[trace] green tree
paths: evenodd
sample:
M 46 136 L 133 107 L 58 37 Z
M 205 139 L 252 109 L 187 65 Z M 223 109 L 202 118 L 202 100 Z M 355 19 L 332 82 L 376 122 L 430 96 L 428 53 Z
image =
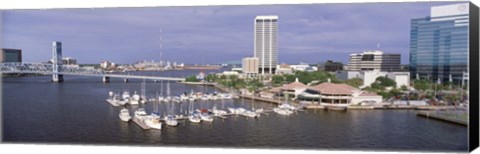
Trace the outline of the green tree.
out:
M 345 80 L 345 83 L 351 86 L 358 88 L 362 85 L 363 85 L 363 80 L 360 78 L 353 78 L 351 79 Z
M 414 83 L 414 88 L 418 90 L 422 90 L 422 91 L 426 90 L 430 88 L 430 83 L 426 80 L 415 80 Z
M 195 77 L 197 76 L 190 76 L 186 78 L 185 81 L 190 82 L 198 82 L 199 80 Z
M 400 87 L 401 92 L 402 91 L 407 91 L 408 90 L 407 86 L 403 85 Z
M 381 86 L 386 87 L 394 87 L 396 86 L 396 82 L 393 80 L 389 78 L 381 76 L 382 77 L 378 77 L 376 80 L 376 82 L 379 82 Z
M 279 86 L 285 83 L 285 77 L 280 75 L 275 75 L 273 76 L 272 77 L 272 85 L 276 87 L 277 86 Z

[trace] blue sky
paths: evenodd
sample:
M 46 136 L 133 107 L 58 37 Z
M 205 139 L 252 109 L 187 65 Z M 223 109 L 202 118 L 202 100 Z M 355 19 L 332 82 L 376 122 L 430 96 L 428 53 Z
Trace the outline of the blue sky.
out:
M 164 52 L 161 59 L 191 64 L 239 62 L 242 57 L 253 56 L 253 21 L 256 15 L 279 15 L 279 63 L 297 63 L 301 62 L 314 63 L 323 62 L 328 59 L 348 63 L 348 54 L 377 49 L 377 43 L 381 44 L 380 49 L 387 53 L 402 53 L 402 64 L 408 64 L 410 19 L 429 16 L 431 6 L 450 4 L 445 2 L 422 2 L 420 3 L 370 3 L 336 4 L 267 5 L 241 6 L 158 7 L 128 8 L 59 9 L 41 10 L 8 10 L 3 12 L 3 43 L 5 48 L 19 48 L 23 50 L 23 60 L 27 62 L 39 62 L 46 61 L 51 58 L 51 41 L 61 41 L 63 45 L 63 55 L 77 59 L 79 63 L 98 63 L 104 59 L 119 63 L 133 63 L 139 60 L 153 60 L 158 61 L 160 57 L 160 50 Z M 162 41 L 163 47 L 159 48 Z

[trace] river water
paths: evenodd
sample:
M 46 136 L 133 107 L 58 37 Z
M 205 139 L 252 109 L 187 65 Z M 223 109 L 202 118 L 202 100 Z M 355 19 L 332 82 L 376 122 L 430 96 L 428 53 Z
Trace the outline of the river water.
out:
M 279 115 L 272 112 L 257 119 L 250 119 L 240 116 L 230 116 L 224 120 L 216 118 L 213 123 L 203 122 L 199 124 L 192 124 L 187 120 L 176 127 L 163 126 L 162 130 L 143 130 L 132 122 L 127 123 L 123 122 L 118 118 L 118 114 L 122 107 L 114 107 L 105 101 L 109 91 L 120 92 L 127 90 L 140 92 L 142 80 L 134 80 L 124 83 L 122 79 L 111 79 L 111 83 L 103 83 L 101 78 L 95 77 L 65 76 L 65 83 L 52 83 L 50 75 L 18 78 L 3 78 L 2 91 L 2 101 L 3 141 L 13 143 L 50 143 L 120 145 L 179 146 L 266 148 L 279 148 L 368 150 L 445 151 L 467 151 L 468 133 L 467 127 L 416 116 L 416 110 L 350 110 L 346 112 L 315 110 L 309 110 L 288 116 Z M 194 102 L 195 108 L 216 106 L 220 108 L 234 107 L 259 108 L 272 109 L 272 104 L 236 99 L 227 101 Z M 187 85 L 171 82 L 171 95 L 179 95 L 184 92 L 197 91 L 213 92 L 217 89 L 210 87 Z M 188 75 L 196 75 L 198 71 L 186 70 L 184 71 L 143 72 L 139 74 L 184 77 Z M 146 81 L 146 90 L 147 96 L 155 96 L 164 85 L 163 92 L 166 93 L 166 83 L 156 83 L 152 81 Z M 128 107 L 131 114 L 140 107 L 145 107 L 148 113 L 154 111 L 151 103 Z M 186 112 L 188 108 L 188 103 L 176 104 L 174 109 L 177 114 Z M 159 105 L 162 115 L 167 109 L 167 104 L 163 103 Z

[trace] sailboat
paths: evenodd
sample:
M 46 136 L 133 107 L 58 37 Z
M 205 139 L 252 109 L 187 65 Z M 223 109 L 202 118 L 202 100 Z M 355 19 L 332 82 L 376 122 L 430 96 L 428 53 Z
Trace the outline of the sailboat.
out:
M 276 107 L 273 109 L 274 111 L 275 112 L 282 115 L 289 115 L 293 113 L 293 111 L 294 107 L 287 103 L 288 101 L 288 96 L 289 95 L 285 96 L 285 102 L 277 107 Z
M 196 123 L 200 123 L 201 121 L 200 116 L 199 118 L 199 113 L 193 110 L 193 104 L 191 101 L 189 104 L 189 114 L 188 118 L 190 122 Z
M 146 97 L 145 82 L 145 81 L 144 79 L 141 85 L 141 92 L 140 99 L 140 103 L 146 103 L 147 98 Z
M 178 122 L 174 116 L 174 105 L 176 105 L 172 102 L 173 103 L 167 102 L 167 104 L 171 104 L 172 106 L 172 108 L 170 108 L 170 114 L 169 114 L 166 116 L 164 118 L 165 123 L 170 126 L 177 126 L 178 124 Z M 168 82 L 167 85 L 167 97 L 170 97 L 170 82 Z

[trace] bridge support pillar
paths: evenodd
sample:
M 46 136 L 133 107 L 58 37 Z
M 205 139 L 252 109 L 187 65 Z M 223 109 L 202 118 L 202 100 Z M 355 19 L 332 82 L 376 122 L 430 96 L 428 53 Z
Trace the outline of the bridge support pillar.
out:
M 108 83 L 110 81 L 110 77 L 106 76 L 103 76 L 103 81 L 104 83 Z
M 128 81 L 128 79 L 126 78 L 124 78 L 124 82 L 127 83 Z
M 63 76 L 62 74 L 56 74 L 56 73 L 52 75 L 52 81 L 55 82 L 63 82 L 64 81 Z

